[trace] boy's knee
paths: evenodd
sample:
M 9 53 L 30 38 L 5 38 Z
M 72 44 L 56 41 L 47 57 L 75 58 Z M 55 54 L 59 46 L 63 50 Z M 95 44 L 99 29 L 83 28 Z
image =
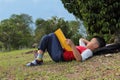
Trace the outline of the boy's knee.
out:
M 55 34 L 54 33 L 50 33 L 50 34 L 47 35 L 49 36 L 55 36 Z
M 45 40 L 49 38 L 49 36 L 48 35 L 44 35 L 42 38 L 42 40 Z
M 41 38 L 45 40 L 48 39 L 52 36 L 55 36 L 54 33 L 49 33 L 51 34 L 45 35 Z

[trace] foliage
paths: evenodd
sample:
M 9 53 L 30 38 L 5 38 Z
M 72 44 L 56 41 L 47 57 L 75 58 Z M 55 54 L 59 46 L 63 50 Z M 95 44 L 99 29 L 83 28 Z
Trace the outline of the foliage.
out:
M 38 43 L 42 36 L 46 34 L 52 33 L 53 32 L 59 28 L 61 28 L 66 37 L 71 39 L 76 43 L 74 44 L 78 44 L 78 41 L 81 36 L 79 33 L 79 22 L 75 21 L 71 21 L 67 22 L 69 21 L 64 21 L 64 19 L 55 17 L 52 17 L 52 19 L 46 20 L 40 19 L 40 18 L 36 20 L 35 25 L 36 23 L 35 37 L 35 41 Z
M 4 45 L 0 40 L 0 51 L 3 51 L 4 47 Z
M 116 30 L 120 30 L 120 9 L 119 11 L 120 4 L 120 0 L 98 0 L 100 1 L 96 0 L 61 0 L 64 5 L 65 8 L 71 13 L 72 13 L 78 18 L 84 21 L 84 24 L 88 32 L 89 36 L 100 35 L 101 35 L 106 38 L 106 39 L 108 42 L 111 37 L 111 35 L 116 35 L 114 34 L 118 31 Z
M 35 21 L 35 24 L 36 28 L 34 32 L 34 36 L 33 33 L 31 32 L 33 32 L 31 28 L 31 24 L 33 23 L 32 21 L 32 17 L 26 14 L 22 14 L 18 15 L 14 14 L 8 19 L 5 19 L 0 22 L 0 48 L 1 48 L 0 50 L 6 50 L 19 49 L 27 47 L 28 49 L 28 47 L 32 47 L 34 45 L 35 48 L 37 42 L 38 43 L 40 41 L 41 37 L 45 35 L 46 34 L 52 33 L 53 32 L 59 28 L 61 28 L 66 37 L 72 39 L 77 46 L 78 42 L 78 41 L 81 36 L 79 32 L 79 27 L 80 29 L 79 24 L 81 24 L 77 21 L 68 21 L 70 22 L 63 20 L 65 19 L 55 17 L 51 17 L 53 18 L 48 20 L 40 19 L 40 18 Z
M 9 50 L 14 49 L 18 49 L 23 47 L 27 47 L 31 45 L 31 42 L 29 41 L 32 41 L 32 35 L 30 27 L 31 22 L 32 24 L 32 20 L 31 16 L 27 15 L 28 14 L 24 14 L 18 15 L 14 14 L 8 19 L 2 20 L 0 23 L 0 40 L 4 45 L 5 49 Z
M 0 50 L 6 50 L 19 49 L 24 48 L 33 47 L 33 44 L 35 48 L 37 42 L 38 43 L 40 41 L 41 37 L 45 35 L 46 34 L 52 33 L 53 32 L 59 28 L 61 28 L 63 32 L 67 38 L 71 38 L 75 43 L 76 44 L 78 44 L 78 40 L 81 36 L 79 32 L 79 22 L 77 21 L 68 21 L 70 22 L 63 20 L 65 19 L 55 17 L 51 17 L 53 18 L 48 20 L 40 19 L 40 18 L 35 21 L 35 24 L 36 28 L 33 35 L 32 31 L 33 33 L 31 26 L 32 23 L 33 25 L 32 17 L 26 14 L 22 14 L 18 15 L 14 14 L 8 19 L 5 19 L 0 22 L 0 48 L 1 48 Z

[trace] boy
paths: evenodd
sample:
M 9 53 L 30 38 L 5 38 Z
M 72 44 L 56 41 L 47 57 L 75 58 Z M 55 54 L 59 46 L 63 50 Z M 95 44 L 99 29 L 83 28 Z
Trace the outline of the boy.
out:
M 46 49 L 47 49 L 48 52 L 53 61 L 57 62 L 64 61 L 69 61 L 74 60 L 79 61 L 83 61 L 93 56 L 93 52 L 91 52 L 98 48 L 105 46 L 105 40 L 103 38 L 96 36 L 91 39 L 91 41 L 85 40 L 87 39 L 82 39 L 82 38 L 79 40 L 80 46 L 75 46 L 73 42 L 69 39 L 66 39 L 66 43 L 72 48 L 72 51 L 68 51 L 62 48 L 59 41 L 54 33 L 53 33 L 43 36 L 41 41 L 38 47 L 38 51 L 37 54 L 38 52 L 37 58 L 33 61 L 27 64 L 26 66 L 33 66 L 42 65 L 43 63 L 43 56 Z

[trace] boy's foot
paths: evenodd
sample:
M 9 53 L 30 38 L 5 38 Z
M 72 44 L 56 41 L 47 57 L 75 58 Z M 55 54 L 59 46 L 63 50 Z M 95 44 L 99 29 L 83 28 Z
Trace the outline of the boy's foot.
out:
M 42 65 L 43 64 L 43 60 L 39 61 L 40 60 L 35 60 L 31 62 L 25 65 L 29 67 L 31 66 L 35 66 Z

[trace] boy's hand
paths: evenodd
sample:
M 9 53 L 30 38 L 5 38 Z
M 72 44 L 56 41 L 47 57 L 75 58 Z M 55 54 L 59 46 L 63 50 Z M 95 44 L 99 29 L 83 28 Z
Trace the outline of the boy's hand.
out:
M 83 38 L 80 38 L 80 40 L 81 40 L 87 45 L 90 41 L 87 40 Z
M 72 47 L 73 45 L 74 47 L 74 44 L 71 39 L 66 39 L 66 43 Z
M 75 56 L 76 61 L 81 61 L 82 59 L 81 55 L 77 49 L 76 48 L 74 44 L 70 39 L 66 39 L 66 43 L 71 46 L 73 52 L 74 58 Z

